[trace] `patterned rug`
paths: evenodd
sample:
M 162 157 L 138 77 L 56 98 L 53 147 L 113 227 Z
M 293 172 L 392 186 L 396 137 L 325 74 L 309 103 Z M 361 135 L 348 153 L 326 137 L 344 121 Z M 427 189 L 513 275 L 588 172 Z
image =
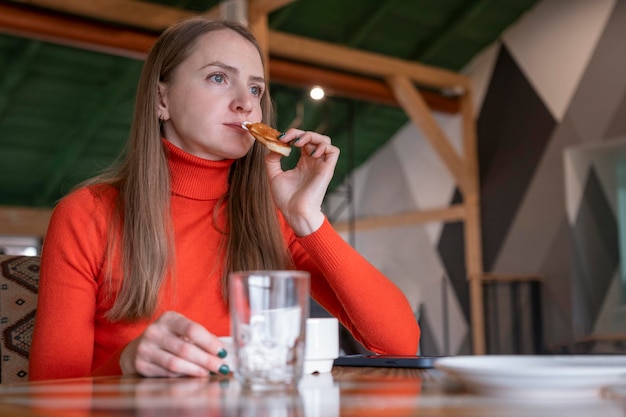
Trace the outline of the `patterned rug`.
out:
M 28 358 L 30 350 L 37 304 L 40 261 L 39 257 L 0 255 L 0 383 L 4 384 L 8 383 L 23 382 L 28 381 Z

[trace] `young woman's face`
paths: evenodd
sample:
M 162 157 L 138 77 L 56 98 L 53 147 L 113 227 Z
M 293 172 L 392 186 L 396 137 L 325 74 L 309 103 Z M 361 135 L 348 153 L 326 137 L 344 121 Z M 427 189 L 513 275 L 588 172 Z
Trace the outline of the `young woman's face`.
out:
M 264 70 L 258 50 L 250 42 L 232 30 L 220 30 L 205 34 L 198 39 L 191 54 L 175 71 L 172 80 L 168 83 L 159 83 L 159 113 L 164 119 L 163 127 L 165 138 L 178 147 L 198 157 L 211 160 L 234 159 L 244 156 L 253 144 L 253 139 L 241 126 L 243 121 L 259 122 L 262 117 L 261 98 L 265 90 Z

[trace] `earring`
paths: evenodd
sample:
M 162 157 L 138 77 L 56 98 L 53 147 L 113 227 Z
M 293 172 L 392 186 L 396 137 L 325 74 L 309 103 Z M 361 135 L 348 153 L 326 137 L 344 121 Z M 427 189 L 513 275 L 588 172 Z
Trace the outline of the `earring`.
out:
M 164 120 L 164 116 L 161 114 L 158 115 L 159 122 L 163 122 Z

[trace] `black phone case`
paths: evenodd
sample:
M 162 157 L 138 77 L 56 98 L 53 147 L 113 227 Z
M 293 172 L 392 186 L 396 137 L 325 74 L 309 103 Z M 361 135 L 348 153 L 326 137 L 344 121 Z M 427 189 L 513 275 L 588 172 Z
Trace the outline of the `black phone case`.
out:
M 347 366 L 370 367 L 387 367 L 410 368 L 428 369 L 433 368 L 436 360 L 441 357 L 431 356 L 413 356 L 409 355 L 405 356 L 397 355 L 366 355 L 359 354 L 355 355 L 340 356 L 334 360 L 334 366 Z

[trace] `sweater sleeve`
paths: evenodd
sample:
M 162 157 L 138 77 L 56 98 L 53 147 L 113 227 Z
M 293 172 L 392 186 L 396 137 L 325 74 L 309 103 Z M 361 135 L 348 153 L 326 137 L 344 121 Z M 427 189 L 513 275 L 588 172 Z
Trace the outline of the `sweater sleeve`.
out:
M 418 349 L 420 330 L 412 310 L 406 297 L 398 287 L 365 259 L 340 236 L 326 219 L 320 229 L 310 235 L 292 241 L 290 248 L 297 267 L 310 272 L 312 297 L 341 322 L 359 342 L 371 351 L 382 354 L 416 354 Z
M 62 378 L 89 375 L 92 371 L 92 366 L 94 347 L 94 331 L 97 305 L 98 281 L 103 263 L 106 242 L 107 226 L 106 215 L 108 208 L 103 207 L 103 201 L 88 189 L 82 189 L 61 200 L 53 212 L 43 246 L 39 288 L 38 305 L 29 363 L 30 380 Z

